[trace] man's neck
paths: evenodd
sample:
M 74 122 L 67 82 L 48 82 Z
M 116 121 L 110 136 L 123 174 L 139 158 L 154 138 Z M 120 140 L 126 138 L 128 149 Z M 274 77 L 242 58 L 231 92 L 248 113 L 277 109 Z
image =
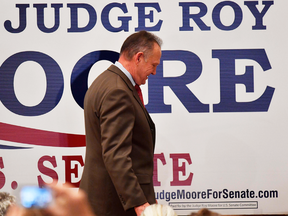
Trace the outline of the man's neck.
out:
M 115 65 L 128 77 L 134 87 L 135 83 L 135 82 L 132 76 L 128 70 L 118 61 L 114 63 L 116 64 Z
M 124 58 L 126 57 L 120 56 L 119 60 L 117 61 L 122 64 L 122 65 L 131 75 L 134 80 L 135 80 L 134 78 L 134 74 L 135 68 L 134 70 L 132 62 L 127 60 L 127 59 Z

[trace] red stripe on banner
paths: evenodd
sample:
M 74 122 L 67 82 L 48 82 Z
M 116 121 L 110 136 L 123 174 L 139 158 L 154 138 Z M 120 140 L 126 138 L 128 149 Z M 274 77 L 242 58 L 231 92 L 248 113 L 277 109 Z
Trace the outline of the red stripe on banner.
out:
M 0 121 L 0 140 L 29 144 L 41 146 L 62 147 L 81 147 L 85 146 L 85 135 L 69 134 L 54 132 L 41 130 L 18 126 L 2 123 Z

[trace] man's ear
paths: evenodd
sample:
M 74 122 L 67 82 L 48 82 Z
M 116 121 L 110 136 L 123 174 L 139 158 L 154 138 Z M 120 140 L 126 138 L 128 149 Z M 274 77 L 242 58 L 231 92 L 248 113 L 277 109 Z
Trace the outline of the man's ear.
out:
M 135 54 L 135 59 L 136 63 L 139 63 L 140 62 L 142 57 L 144 57 L 144 53 L 143 52 L 139 52 Z

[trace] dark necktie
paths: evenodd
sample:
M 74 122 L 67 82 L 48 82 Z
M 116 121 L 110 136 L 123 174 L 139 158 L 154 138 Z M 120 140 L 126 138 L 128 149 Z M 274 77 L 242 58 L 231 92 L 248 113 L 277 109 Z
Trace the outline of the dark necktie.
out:
M 135 86 L 135 88 L 138 94 L 140 99 L 141 99 L 143 106 L 146 106 L 144 104 L 143 97 L 141 89 L 137 83 Z

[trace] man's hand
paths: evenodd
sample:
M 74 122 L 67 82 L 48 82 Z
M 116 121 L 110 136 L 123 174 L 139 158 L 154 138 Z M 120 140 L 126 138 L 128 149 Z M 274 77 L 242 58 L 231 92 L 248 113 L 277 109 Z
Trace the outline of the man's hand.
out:
M 142 212 L 143 212 L 145 208 L 149 206 L 150 205 L 148 202 L 140 206 L 134 207 L 135 213 L 136 211 L 137 216 L 140 216 Z

